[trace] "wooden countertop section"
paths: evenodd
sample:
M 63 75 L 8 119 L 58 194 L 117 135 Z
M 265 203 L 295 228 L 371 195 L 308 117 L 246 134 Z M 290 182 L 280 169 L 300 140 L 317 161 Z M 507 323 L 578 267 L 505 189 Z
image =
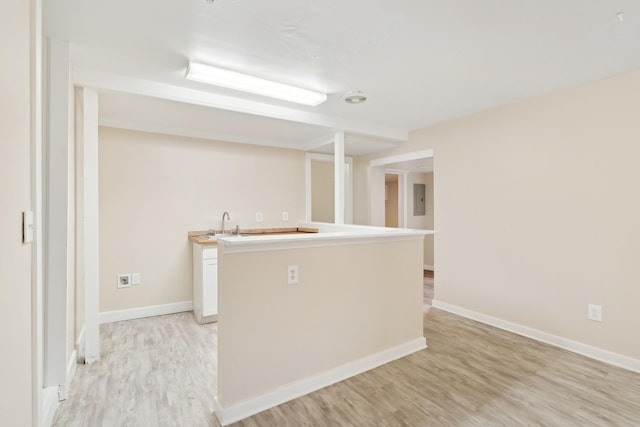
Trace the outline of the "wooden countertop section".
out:
M 292 227 L 290 228 L 276 228 L 254 229 L 240 229 L 240 234 L 254 236 L 261 236 L 295 234 L 318 233 L 318 229 L 305 227 Z M 217 245 L 217 240 L 210 231 L 189 231 L 188 236 L 189 240 L 196 243 L 204 245 Z M 219 233 L 219 230 L 215 231 Z

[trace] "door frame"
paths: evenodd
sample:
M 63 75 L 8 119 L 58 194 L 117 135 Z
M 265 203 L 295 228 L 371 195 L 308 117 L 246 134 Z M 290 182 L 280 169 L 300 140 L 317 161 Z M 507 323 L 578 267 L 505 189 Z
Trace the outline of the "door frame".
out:
M 408 192 L 406 174 L 408 172 L 390 168 L 388 166 L 396 163 L 435 157 L 432 149 L 418 151 L 388 156 L 374 159 L 370 161 L 368 166 L 369 186 L 369 224 L 372 225 L 384 226 L 384 214 L 381 218 L 380 212 L 385 212 L 384 199 L 384 174 L 402 172 L 404 175 L 403 185 L 401 190 L 399 181 L 399 194 L 402 190 L 403 196 L 403 202 L 399 209 L 402 209 L 403 215 L 398 217 L 402 219 L 403 225 L 401 226 L 406 228 L 408 211 Z
M 397 175 L 398 179 L 398 192 L 397 196 L 398 214 L 398 228 L 407 228 L 407 214 L 406 203 L 408 191 L 407 188 L 407 172 L 402 170 L 390 169 L 384 169 L 384 175 Z M 385 210 L 385 225 L 386 223 L 386 208 Z

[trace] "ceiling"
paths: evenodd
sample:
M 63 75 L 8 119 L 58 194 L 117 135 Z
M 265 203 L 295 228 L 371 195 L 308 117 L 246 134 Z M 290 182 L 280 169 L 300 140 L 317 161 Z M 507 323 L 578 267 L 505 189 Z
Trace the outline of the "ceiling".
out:
M 101 120 L 105 123 L 187 132 L 206 137 L 224 136 L 233 141 L 285 146 L 307 150 L 325 151 L 335 131 L 344 130 L 357 154 L 391 147 L 406 140 L 409 131 L 505 104 L 640 68 L 640 3 L 636 0 L 449 0 L 445 1 L 425 0 L 322 0 L 153 0 L 49 0 L 44 3 L 45 35 L 69 42 L 76 81 L 101 89 Z M 221 66 L 268 79 L 328 93 L 328 101 L 316 107 L 308 107 L 188 81 L 183 76 L 190 60 Z M 347 105 L 342 98 L 348 90 L 364 90 L 369 100 L 361 105 Z M 155 114 L 135 114 L 134 104 Z
M 135 94 L 102 90 L 99 94 L 99 123 L 104 126 L 224 141 L 262 145 L 302 150 L 318 153 L 334 154 L 334 130 L 328 127 L 237 112 Z M 357 156 L 390 148 L 397 145 L 395 141 L 350 133 L 345 136 L 345 153 L 350 156 Z

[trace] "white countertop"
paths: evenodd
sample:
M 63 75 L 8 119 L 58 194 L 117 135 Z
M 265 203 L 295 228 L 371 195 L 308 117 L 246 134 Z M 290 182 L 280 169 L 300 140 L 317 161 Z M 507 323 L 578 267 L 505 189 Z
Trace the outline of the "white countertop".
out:
M 425 235 L 434 234 L 434 230 L 398 229 L 392 228 L 352 225 L 341 225 L 311 222 L 301 222 L 298 227 L 318 228 L 318 233 L 274 235 L 242 236 L 226 235 L 217 237 L 218 247 L 227 253 L 242 252 L 250 252 L 266 250 L 285 249 L 300 247 L 327 246 L 345 244 L 379 242 L 383 241 L 404 240 L 423 239 Z

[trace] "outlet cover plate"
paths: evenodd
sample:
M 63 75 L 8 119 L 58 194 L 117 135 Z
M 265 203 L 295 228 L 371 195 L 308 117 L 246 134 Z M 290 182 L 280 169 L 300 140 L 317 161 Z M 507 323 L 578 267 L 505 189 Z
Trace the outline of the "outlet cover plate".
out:
M 298 275 L 298 266 L 296 265 L 290 265 L 287 272 L 288 284 L 297 284 L 299 280 Z
M 117 287 L 120 288 L 126 288 L 131 286 L 131 274 L 118 274 L 117 279 L 118 277 Z
M 601 322 L 602 320 L 602 306 L 600 305 L 592 304 L 588 304 L 588 319 L 591 320 Z

